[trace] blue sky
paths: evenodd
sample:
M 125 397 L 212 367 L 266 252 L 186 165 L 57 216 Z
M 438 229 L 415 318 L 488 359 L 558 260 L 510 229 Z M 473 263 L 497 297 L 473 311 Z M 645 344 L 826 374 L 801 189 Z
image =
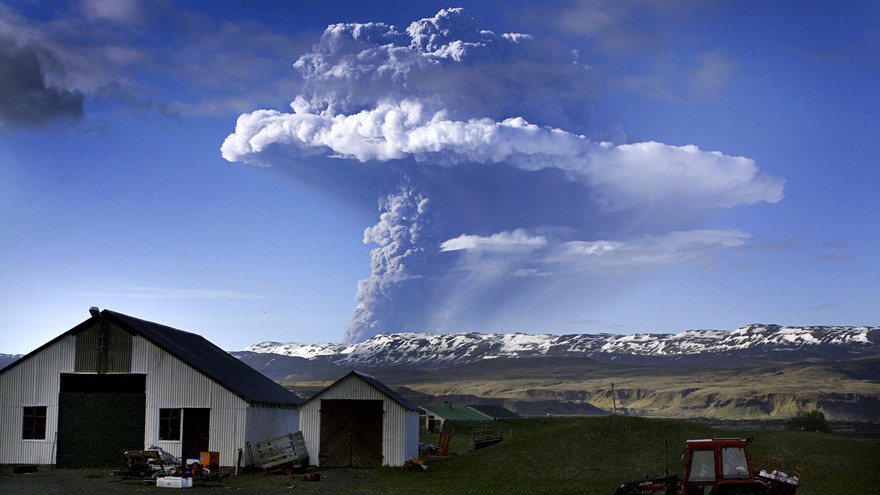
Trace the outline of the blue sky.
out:
M 880 9 L 875 2 L 741 2 L 639 1 L 457 2 L 157 2 L 87 0 L 0 2 L 0 352 L 26 353 L 85 319 L 94 305 L 195 332 L 232 351 L 260 341 L 358 341 L 386 331 L 591 333 L 674 332 L 697 328 L 732 329 L 755 322 L 795 325 L 880 325 L 880 162 Z

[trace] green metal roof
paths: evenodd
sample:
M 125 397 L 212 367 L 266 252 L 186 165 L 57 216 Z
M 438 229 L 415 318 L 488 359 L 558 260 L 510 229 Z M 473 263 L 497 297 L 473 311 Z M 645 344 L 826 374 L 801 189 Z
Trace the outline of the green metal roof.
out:
M 432 414 L 445 420 L 478 421 L 484 421 L 493 419 L 472 409 L 465 407 L 455 407 L 448 403 L 437 406 L 424 406 L 421 408 Z
M 492 419 L 511 419 L 520 418 L 520 415 L 507 409 L 502 406 L 492 405 L 469 405 L 467 407 L 488 416 Z

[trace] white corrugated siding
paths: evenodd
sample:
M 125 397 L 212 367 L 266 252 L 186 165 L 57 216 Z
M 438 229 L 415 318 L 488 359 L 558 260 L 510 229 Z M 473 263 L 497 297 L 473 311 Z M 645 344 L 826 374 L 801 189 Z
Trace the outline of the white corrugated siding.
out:
M 145 448 L 156 445 L 176 456 L 181 455 L 181 441 L 159 441 L 159 408 L 210 408 L 209 450 L 220 452 L 220 466 L 235 466 L 238 448 L 244 448 L 248 403 L 209 378 L 140 336 L 135 336 L 132 343 L 132 373 L 146 373 L 146 407 Z
M 256 443 L 257 442 L 279 437 L 286 434 L 298 431 L 299 427 L 299 413 L 297 409 L 271 407 L 250 407 L 247 412 L 247 422 L 249 426 L 246 435 L 245 441 L 250 443 L 251 449 L 249 454 L 245 448 L 242 458 L 242 465 L 260 464 Z
M 146 410 L 144 440 L 144 449 L 155 444 L 178 457 L 182 451 L 180 442 L 158 441 L 159 408 L 210 408 L 209 450 L 219 452 L 221 466 L 235 466 L 238 448 L 244 449 L 246 439 L 252 442 L 296 430 L 298 423 L 298 411 L 294 409 L 249 406 L 247 402 L 183 362 L 140 336 L 133 336 L 132 341 L 132 373 L 146 374 Z M 74 373 L 76 356 L 76 337 L 68 335 L 11 368 L 0 376 L 0 463 L 20 463 L 55 464 L 55 459 L 60 373 Z M 21 433 L 24 406 L 47 406 L 46 440 L 22 440 Z M 247 434 L 248 429 L 254 429 L 254 434 Z
M 350 375 L 333 384 L 330 388 L 311 399 L 300 408 L 300 427 L 313 464 L 319 464 L 318 457 L 320 450 L 320 419 L 321 399 L 369 400 L 382 400 L 384 409 L 382 450 L 384 466 L 402 466 L 408 458 L 418 457 L 418 412 L 408 410 L 382 392 L 355 375 Z
M 419 412 L 417 411 L 406 409 L 405 412 L 405 435 L 406 441 L 403 450 L 403 464 L 407 459 L 418 458 L 419 452 Z
M 14 366 L 0 376 L 0 457 L 0 463 L 55 464 L 55 443 L 57 427 L 60 374 L 72 372 L 74 368 L 75 354 L 75 337 L 67 336 Z M 46 440 L 22 440 L 23 408 L 26 406 L 47 406 Z

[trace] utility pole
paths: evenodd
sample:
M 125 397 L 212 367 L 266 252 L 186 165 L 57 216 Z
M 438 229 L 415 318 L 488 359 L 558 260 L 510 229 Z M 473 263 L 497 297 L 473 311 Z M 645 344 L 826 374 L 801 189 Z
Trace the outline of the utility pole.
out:
M 617 413 L 616 398 L 613 381 L 611 384 L 612 390 L 612 395 L 614 411 L 614 415 L 618 414 Z

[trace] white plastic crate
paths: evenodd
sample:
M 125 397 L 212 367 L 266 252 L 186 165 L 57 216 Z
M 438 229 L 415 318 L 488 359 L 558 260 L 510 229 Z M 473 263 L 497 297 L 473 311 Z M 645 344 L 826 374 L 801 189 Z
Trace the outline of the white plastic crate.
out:
M 192 487 L 192 478 L 188 478 L 165 476 L 167 477 L 163 477 L 157 478 L 156 485 L 157 487 L 174 488 L 188 488 Z

